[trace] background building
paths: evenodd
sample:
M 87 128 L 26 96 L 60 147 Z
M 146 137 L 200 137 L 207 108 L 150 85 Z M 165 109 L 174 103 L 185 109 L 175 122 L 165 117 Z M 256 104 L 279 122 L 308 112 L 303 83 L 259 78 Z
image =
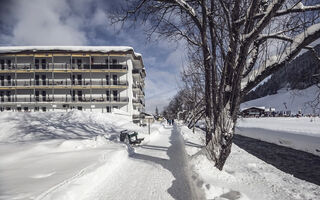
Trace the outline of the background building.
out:
M 74 109 L 104 112 L 110 112 L 115 108 L 125 111 L 132 115 L 138 115 L 145 110 L 144 93 L 144 79 L 146 75 L 141 55 L 134 52 L 133 48 L 129 47 L 93 46 L 73 46 L 69 47 L 65 46 L 32 46 L 28 47 L 0 47 L 0 111 L 39 111 L 70 110 Z

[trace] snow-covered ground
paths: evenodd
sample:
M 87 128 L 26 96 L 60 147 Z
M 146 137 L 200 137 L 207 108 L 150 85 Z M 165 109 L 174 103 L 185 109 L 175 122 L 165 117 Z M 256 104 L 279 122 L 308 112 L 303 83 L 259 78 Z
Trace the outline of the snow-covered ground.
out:
M 267 96 L 249 101 L 241 104 L 241 109 L 246 108 L 253 106 L 263 107 L 270 108 L 275 108 L 277 112 L 278 111 L 290 111 L 293 113 L 291 114 L 296 114 L 300 111 L 305 114 L 313 114 L 314 110 L 312 109 L 308 103 L 309 102 L 314 99 L 315 99 L 317 94 L 318 94 L 319 90 L 316 86 L 312 86 L 303 90 L 289 90 L 283 89 L 279 90 L 277 94 Z M 319 107 L 316 113 L 319 114 Z
M 319 199 L 320 193 L 320 186 L 294 177 L 293 175 L 286 173 L 248 153 L 234 144 L 233 144 L 231 153 L 222 171 L 220 171 L 214 167 L 212 162 L 208 160 L 201 149 L 204 142 L 204 132 L 197 128 L 195 134 L 185 126 L 181 126 L 180 131 L 185 140 L 186 151 L 190 156 L 190 161 L 198 176 L 193 177 L 205 191 L 207 199 L 223 200 L 228 199 L 233 200 L 237 199 L 242 200 L 252 199 L 253 200 L 278 200 L 313 199 L 311 200 Z
M 268 118 L 243 118 L 238 120 L 236 131 L 237 134 L 252 138 L 258 139 L 264 141 L 291 148 L 308 152 L 320 156 L 320 118 L 318 117 L 314 118 L 304 117 L 297 118 L 272 117 Z
M 158 123 L 154 123 L 151 128 L 151 135 L 147 135 L 147 128 L 134 125 L 130 117 L 120 112 L 114 114 L 82 112 L 76 111 L 72 112 L 21 113 L 5 112 L 0 114 L 0 199 L 90 199 L 205 199 L 204 192 L 207 199 L 225 200 L 246 199 L 317 199 L 320 194 L 320 186 L 296 178 L 291 175 L 281 171 L 241 149 L 233 144 L 232 152 L 222 172 L 218 171 L 200 150 L 204 142 L 204 133 L 197 129 L 195 134 L 183 125 L 169 126 Z M 124 129 L 139 131 L 139 137 L 145 137 L 143 145 L 133 148 L 119 142 L 119 132 Z M 311 136 L 317 136 L 316 126 L 309 125 L 309 129 L 299 130 Z M 282 129 L 292 133 L 293 130 Z M 189 160 L 185 154 L 191 155 Z
M 131 118 L 123 113 L 111 114 L 80 112 L 76 112 L 58 113 L 54 112 L 40 113 L 23 113 L 3 112 L 0 116 L 0 199 L 84 199 L 91 195 L 91 191 L 104 182 L 108 175 L 114 173 L 121 164 L 128 160 L 128 151 L 130 152 L 125 144 L 119 142 L 119 132 L 124 129 L 134 130 L 139 132 L 139 137 L 145 137 L 146 144 L 150 139 L 146 129 L 133 124 Z M 151 138 L 156 136 L 158 131 L 162 126 L 158 124 L 152 125 L 152 133 Z
M 204 194 L 192 181 L 192 174 L 187 161 L 182 138 L 172 126 L 168 126 L 157 123 L 152 124 L 150 137 L 147 133 L 147 128 L 138 126 L 133 124 L 131 118 L 124 113 L 111 114 L 101 113 L 79 112 L 71 112 L 23 113 L 3 112 L 0 116 L 0 200 L 15 199 L 47 199 L 62 200 L 123 199 L 139 200 L 162 199 L 204 199 Z M 134 147 L 119 142 L 119 132 L 124 129 L 139 131 L 139 137 L 145 138 L 142 145 Z

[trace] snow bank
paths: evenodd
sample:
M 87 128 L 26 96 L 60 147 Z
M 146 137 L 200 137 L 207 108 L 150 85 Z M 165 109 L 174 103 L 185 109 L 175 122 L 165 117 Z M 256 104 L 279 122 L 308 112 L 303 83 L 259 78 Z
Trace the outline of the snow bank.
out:
M 245 136 L 276 144 L 311 153 L 320 156 L 320 118 L 313 118 L 303 117 L 301 118 L 249 118 L 239 119 L 236 131 L 237 134 Z
M 263 161 L 241 149 L 237 145 L 233 144 L 231 153 L 225 164 L 224 169 L 220 171 L 214 167 L 214 163 L 205 156 L 201 147 L 203 146 L 205 136 L 204 132 L 199 129 L 194 133 L 185 126 L 181 126 L 180 131 L 185 140 L 185 145 L 187 152 L 190 156 L 190 161 L 195 171 L 199 177 L 194 177 L 197 181 L 199 186 L 202 187 L 206 194 L 206 198 L 218 200 L 223 199 L 239 199 L 244 200 L 248 199 L 255 200 L 273 200 L 314 199 L 318 199 L 320 192 L 320 186 L 296 178 L 291 175 L 281 171 L 273 166 Z
M 150 137 L 157 135 L 161 125 L 157 124 L 152 125 L 151 130 L 151 134 L 149 137 L 147 127 L 140 127 L 132 123 L 132 117 L 118 113 L 114 114 L 74 111 L 72 112 L 43 112 L 33 113 L 1 112 L 0 118 L 0 199 L 84 199 L 102 182 L 108 178 L 111 173 L 116 173 L 118 167 L 128 159 L 128 154 L 133 150 L 123 143 L 119 142 L 119 135 L 120 131 L 125 129 L 137 131 L 140 137 L 146 137 L 144 142 L 148 142 Z
M 249 101 L 241 104 L 241 109 L 250 107 L 254 106 L 259 107 L 264 107 L 269 108 L 271 107 L 276 109 L 276 111 L 284 111 L 288 110 L 292 112 L 294 114 L 299 113 L 297 112 L 301 110 L 303 114 L 312 114 L 314 113 L 313 109 L 307 103 L 314 99 L 319 91 L 319 90 L 316 86 L 312 86 L 308 88 L 303 90 L 279 90 L 277 94 L 267 96 Z

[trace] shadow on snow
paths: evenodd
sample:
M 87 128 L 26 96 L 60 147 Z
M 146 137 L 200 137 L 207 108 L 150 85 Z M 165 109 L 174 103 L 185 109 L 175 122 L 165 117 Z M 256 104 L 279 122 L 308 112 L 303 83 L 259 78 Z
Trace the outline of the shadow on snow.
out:
M 251 138 L 238 135 L 234 135 L 233 143 L 249 153 L 270 164 L 274 166 L 283 172 L 291 174 L 298 178 L 315 184 L 320 185 L 320 157 L 309 153 L 270 143 Z
M 190 185 L 192 184 L 190 170 L 188 167 L 186 159 L 185 152 L 182 140 L 176 129 L 175 125 L 171 132 L 170 141 L 171 146 L 168 149 L 168 147 L 149 145 L 144 145 L 140 147 L 142 148 L 160 151 L 167 151 L 167 155 L 169 156 L 169 160 L 161 158 L 143 154 L 136 153 L 130 156 L 132 158 L 137 159 L 158 164 L 171 172 L 175 179 L 172 183 L 171 187 L 167 190 L 170 195 L 175 199 L 179 200 L 179 199 L 183 200 L 200 199 L 196 193 Z M 203 184 L 197 184 L 197 187 L 201 188 Z

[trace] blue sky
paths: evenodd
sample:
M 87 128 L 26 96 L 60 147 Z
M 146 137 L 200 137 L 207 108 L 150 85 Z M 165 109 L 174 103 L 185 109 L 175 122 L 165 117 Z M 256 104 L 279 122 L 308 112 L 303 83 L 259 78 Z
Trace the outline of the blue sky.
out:
M 142 54 L 146 69 L 147 74 L 146 81 L 146 110 L 154 113 L 156 105 L 161 111 L 164 106 L 168 104 L 169 100 L 176 92 L 181 84 L 179 78 L 185 56 L 185 48 L 183 44 L 165 40 L 156 41 L 155 39 L 148 41 L 144 31 L 147 27 L 137 23 L 134 28 L 129 28 L 128 24 L 123 27 L 121 24 L 111 25 L 109 20 L 110 10 L 114 9 L 119 1 L 107 0 L 15 0 L 11 1 L 1 1 L 0 10 L 0 46 L 23 45 L 72 45 L 123 46 L 132 46 L 137 52 Z

